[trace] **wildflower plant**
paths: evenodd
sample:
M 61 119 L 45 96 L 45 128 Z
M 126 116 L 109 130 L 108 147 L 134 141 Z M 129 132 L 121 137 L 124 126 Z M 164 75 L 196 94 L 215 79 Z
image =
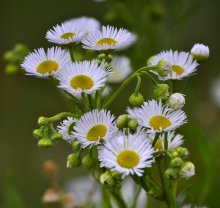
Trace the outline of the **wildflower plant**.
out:
M 71 100 L 74 110 L 70 112 L 62 112 L 50 117 L 39 117 L 38 122 L 39 128 L 34 131 L 34 135 L 38 140 L 38 146 L 44 148 L 50 148 L 57 144 L 63 138 L 71 147 L 72 151 L 67 157 L 67 168 L 73 168 L 83 166 L 89 170 L 104 192 L 103 201 L 111 207 L 111 197 L 119 208 L 131 207 L 123 198 L 120 192 L 121 184 L 125 177 L 131 177 L 134 182 L 145 191 L 147 195 L 157 200 L 165 202 L 169 208 L 177 208 L 177 194 L 181 194 L 181 190 L 177 189 L 180 179 L 188 179 L 195 174 L 195 165 L 188 159 L 189 151 L 183 145 L 185 137 L 177 132 L 187 121 L 187 116 L 183 109 L 188 96 L 182 94 L 182 89 L 177 89 L 175 83 L 195 74 L 200 62 L 208 58 L 209 52 L 208 47 L 197 43 L 190 52 L 169 50 L 160 52 L 148 58 L 147 64 L 138 69 L 132 70 L 131 61 L 128 57 L 118 55 L 118 51 L 122 52 L 137 41 L 139 37 L 123 28 L 117 28 L 110 26 L 101 26 L 97 20 L 87 17 L 83 17 L 67 21 L 50 29 L 46 34 L 46 40 L 57 45 L 47 49 L 38 49 L 26 56 L 21 66 L 26 74 L 48 79 Z M 128 99 L 127 108 L 119 115 L 114 115 L 111 111 L 111 104 L 136 80 L 136 86 Z M 140 89 L 142 81 L 146 76 L 154 87 L 154 97 L 145 98 Z M 111 91 L 111 83 L 121 83 L 116 90 Z M 132 207 L 136 207 L 135 195 Z

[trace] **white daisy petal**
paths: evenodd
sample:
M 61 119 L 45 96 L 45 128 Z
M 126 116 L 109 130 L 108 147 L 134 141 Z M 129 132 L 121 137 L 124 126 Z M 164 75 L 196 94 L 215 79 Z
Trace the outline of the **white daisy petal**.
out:
M 102 29 L 98 31 L 95 31 L 90 33 L 86 36 L 84 38 L 82 41 L 83 45 L 83 48 L 87 49 L 96 50 L 106 50 L 117 49 L 117 50 L 126 48 L 132 44 L 136 39 L 136 36 L 133 34 L 122 28 L 118 29 L 115 28 L 110 26 L 102 26 Z
M 168 108 L 167 105 L 163 106 L 161 101 L 151 100 L 152 101 L 145 102 L 139 110 L 138 109 L 137 115 L 137 119 L 140 125 L 147 128 L 148 129 L 148 133 L 158 132 L 174 130 L 183 124 L 186 123 L 186 115 L 183 110 L 178 110 L 174 111 Z
M 114 128 L 114 119 L 115 119 L 114 115 L 111 115 L 109 111 L 104 110 L 98 111 L 97 109 L 83 115 L 77 122 L 74 128 L 73 136 L 79 140 L 83 147 L 86 147 L 92 145 L 96 145 L 100 143 L 100 139 L 105 141 L 111 138 Z
M 68 52 L 58 47 L 47 48 L 47 52 L 42 48 L 35 50 L 25 57 L 24 61 L 21 65 L 22 68 L 26 71 L 28 75 L 34 75 L 40 77 L 45 77 L 51 75 L 56 75 L 64 65 L 72 61 Z
M 80 97 L 82 92 L 86 93 L 87 94 L 91 94 L 99 89 L 104 86 L 107 79 L 107 75 L 109 74 L 109 71 L 107 71 L 104 64 L 99 65 L 94 61 L 82 61 L 78 62 L 70 63 L 61 69 L 57 77 L 57 78 L 60 82 L 60 83 L 59 87 L 65 90 L 76 97 Z
M 132 71 L 131 62 L 130 64 L 130 59 L 124 56 L 115 56 L 114 58 L 113 56 L 112 62 L 110 64 L 112 68 L 112 74 L 111 72 L 108 76 L 108 82 L 111 83 L 119 83 L 123 81 L 123 80 L 127 78 Z
M 131 174 L 135 174 L 139 176 L 143 174 L 145 168 L 151 167 L 153 162 L 153 153 L 154 151 L 150 144 L 148 143 L 144 134 L 131 134 L 125 135 L 119 134 L 118 136 L 114 136 L 111 140 L 106 141 L 103 147 L 99 147 L 99 154 L 100 166 L 108 168 L 113 171 L 117 171 L 121 173 L 125 176 Z
M 81 31 L 81 30 L 77 24 L 73 24 L 70 22 L 65 22 L 60 25 L 57 25 L 50 30 L 46 33 L 46 39 L 50 42 L 56 43 L 59 44 L 64 44 L 78 43 L 81 39 L 84 34 L 84 31 Z
M 75 138 L 72 134 L 73 127 L 77 121 L 76 119 L 71 117 L 66 117 L 68 118 L 62 121 L 64 122 L 59 123 L 61 124 L 57 126 L 58 132 L 63 135 L 63 139 L 66 140 L 66 141 L 71 143 Z
M 185 52 L 181 52 L 175 51 L 169 50 L 171 51 L 164 51 L 154 56 L 150 59 L 150 64 L 153 65 L 157 65 L 161 59 L 166 59 L 172 67 L 172 71 L 165 76 L 161 76 L 155 71 L 151 71 L 154 73 L 158 75 L 159 79 L 164 80 L 179 80 L 183 78 L 194 74 L 194 73 L 197 69 L 195 68 L 199 65 L 198 64 L 195 60 L 194 62 L 192 55 L 190 55 L 190 53 Z

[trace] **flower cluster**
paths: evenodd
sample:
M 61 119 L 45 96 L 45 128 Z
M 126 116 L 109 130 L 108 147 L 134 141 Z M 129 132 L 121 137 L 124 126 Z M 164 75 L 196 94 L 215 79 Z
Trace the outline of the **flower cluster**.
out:
M 130 61 L 127 57 L 112 55 L 128 47 L 138 39 L 135 35 L 122 28 L 118 29 L 111 26 L 101 26 L 97 20 L 87 17 L 68 20 L 50 29 L 46 34 L 46 39 L 50 42 L 60 45 L 45 50 L 41 48 L 27 55 L 21 66 L 29 75 L 49 78 L 55 85 L 74 100 L 75 112 L 64 112 L 49 118 L 40 117 L 38 121 L 40 128 L 34 131 L 34 135 L 39 138 L 38 145 L 42 147 L 51 147 L 62 138 L 72 145 L 73 152 L 67 157 L 67 167 L 77 167 L 82 164 L 94 172 L 94 177 L 115 194 L 124 177 L 130 175 L 136 183 L 142 187 L 148 194 L 156 199 L 165 200 L 170 208 L 174 199 L 170 199 L 169 193 L 175 191 L 172 184 L 180 178 L 189 178 L 195 174 L 195 166 L 187 160 L 188 150 L 182 146 L 184 141 L 183 136 L 177 132 L 180 127 L 187 122 L 187 117 L 183 109 L 186 97 L 175 89 L 175 82 L 195 74 L 201 61 L 207 59 L 209 55 L 208 47 L 197 43 L 190 52 L 169 50 L 161 52 L 148 60 L 147 65 L 133 72 Z M 137 85 L 128 100 L 132 107 L 127 107 L 127 113 L 117 116 L 113 115 L 109 109 L 110 105 L 133 79 L 137 79 Z M 140 90 L 141 83 L 144 76 L 148 77 L 154 85 L 154 99 L 146 100 Z M 159 165 L 159 170 L 164 169 L 160 173 L 162 183 L 160 187 L 151 174 L 151 166 Z M 116 84 L 122 82 L 116 90 L 111 91 L 112 84 Z M 172 185 L 166 186 L 164 181 L 168 181 Z M 83 49 L 88 49 L 91 56 L 87 59 L 88 51 Z M 58 126 L 53 126 L 63 119 Z M 77 54 L 78 49 L 82 49 L 79 54 Z M 76 57 L 86 57 L 82 60 Z M 120 201 L 122 207 L 127 207 Z M 97 51 L 101 53 L 97 56 Z

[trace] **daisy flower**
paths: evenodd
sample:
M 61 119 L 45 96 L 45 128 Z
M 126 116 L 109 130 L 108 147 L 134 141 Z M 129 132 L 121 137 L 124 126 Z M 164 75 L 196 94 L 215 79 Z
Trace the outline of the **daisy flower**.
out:
M 175 135 L 174 131 L 168 131 L 167 133 L 167 137 L 168 149 L 171 150 L 172 150 L 182 145 L 184 141 L 183 140 L 183 136 L 181 134 L 177 134 Z M 154 147 L 154 149 L 160 150 L 164 150 L 165 148 L 165 133 L 164 133 L 160 135 Z M 155 135 L 156 134 L 150 134 L 149 136 L 148 134 L 148 139 L 150 143 L 152 143 L 154 139 Z
M 111 26 L 102 26 L 102 29 L 98 31 L 95 31 L 90 33 L 86 36 L 84 38 L 82 41 L 83 45 L 83 48 L 87 49 L 96 50 L 106 50 L 117 49 L 115 50 L 123 49 L 129 46 L 134 42 L 136 38 L 135 35 L 122 28 L 118 29 L 115 28 Z
M 76 138 L 74 137 L 73 137 L 72 133 L 74 125 L 75 125 L 77 120 L 76 119 L 71 117 L 66 117 L 68 118 L 62 121 L 64 122 L 59 123 L 61 124 L 57 126 L 58 132 L 63 135 L 63 139 L 67 141 L 67 142 L 71 142 Z
M 156 100 L 150 100 L 152 101 L 145 102 L 139 110 L 137 114 L 137 118 L 140 125 L 147 128 L 149 133 L 167 131 L 173 130 L 177 128 L 183 124 L 186 123 L 186 115 L 183 110 L 178 110 L 174 111 L 170 109 L 169 109 L 167 105 L 163 106 L 161 100 L 157 102 Z
M 107 75 L 110 73 L 105 68 L 105 64 L 98 65 L 95 61 L 80 61 L 78 62 L 70 63 L 61 69 L 57 77 L 57 78 L 60 82 L 60 83 L 59 87 L 65 90 L 76 97 L 80 97 L 83 92 L 87 94 L 91 94 L 99 89 L 104 86 L 107 79 Z
M 90 33 L 91 32 L 96 31 L 100 29 L 100 25 L 99 21 L 94 18 L 88 17 L 81 17 L 77 18 L 74 18 L 63 23 L 69 23 L 76 27 L 77 28 L 85 35 Z
M 66 44 L 77 43 L 82 39 L 80 38 L 84 35 L 84 31 L 81 31 L 80 25 L 71 23 L 72 22 L 65 22 L 60 25 L 57 25 L 55 26 L 46 33 L 46 39 L 50 42 L 66 45 Z
M 25 57 L 24 61 L 21 65 L 22 68 L 26 71 L 28 75 L 34 75 L 39 77 L 43 77 L 51 75 L 56 75 L 59 70 L 66 64 L 72 61 L 68 52 L 58 47 L 47 48 L 47 52 L 42 48 L 35 50 L 27 56 Z
M 147 142 L 146 137 L 142 134 L 130 134 L 126 135 L 120 135 L 109 140 L 103 146 L 99 148 L 99 154 L 100 166 L 108 168 L 112 170 L 112 171 L 116 171 L 121 173 L 125 176 L 131 174 L 136 174 L 140 177 L 143 173 L 145 168 L 152 166 L 153 160 L 153 153 L 154 151 L 150 144 Z
M 108 82 L 111 83 L 118 83 L 122 82 L 125 78 L 127 78 L 132 71 L 130 60 L 130 59 L 124 56 L 115 56 L 117 57 L 113 57 L 112 62 L 110 64 L 112 68 L 111 67 L 112 74 L 111 72 L 108 76 Z
M 175 51 L 169 50 L 171 51 L 164 51 L 154 56 L 150 59 L 150 64 L 153 65 L 157 65 L 161 59 L 164 59 L 168 61 L 172 68 L 171 72 L 164 76 L 160 76 L 156 71 L 152 71 L 159 76 L 159 79 L 164 80 L 179 80 L 183 78 L 194 74 L 194 73 L 197 69 L 195 68 L 199 65 L 198 64 L 195 60 L 194 62 L 192 55 L 190 55 L 190 53 L 185 52 L 181 52 Z
M 113 132 L 114 126 L 114 121 L 115 117 L 108 111 L 104 110 L 99 111 L 96 109 L 83 115 L 76 123 L 76 124 L 73 129 L 74 130 L 73 135 L 73 136 L 79 140 L 83 147 L 86 147 L 90 145 L 97 145 L 103 140 L 105 141 L 111 138 Z

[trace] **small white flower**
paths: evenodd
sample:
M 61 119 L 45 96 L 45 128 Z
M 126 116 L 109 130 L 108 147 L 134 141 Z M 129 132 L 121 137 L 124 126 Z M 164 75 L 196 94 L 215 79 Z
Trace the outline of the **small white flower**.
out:
M 195 68 L 199 65 L 198 64 L 197 62 L 193 60 L 193 58 L 189 53 L 185 52 L 181 51 L 183 52 L 174 51 L 170 50 L 171 51 L 164 51 L 150 58 L 150 64 L 156 66 L 159 62 L 162 59 L 166 59 L 168 62 L 172 67 L 172 71 L 165 76 L 163 76 L 159 75 L 156 70 L 152 71 L 154 73 L 158 75 L 160 80 L 179 80 L 183 78 L 194 74 L 194 73 L 197 69 Z
M 117 57 L 113 57 L 112 62 L 110 64 L 112 68 L 112 74 L 111 72 L 108 76 L 108 82 L 111 83 L 119 83 L 123 81 L 123 80 L 127 78 L 132 71 L 130 60 L 130 59 L 124 56 L 115 56 Z
M 109 168 L 113 171 L 117 171 L 121 173 L 125 176 L 131 174 L 136 174 L 140 177 L 143 173 L 145 168 L 152 166 L 153 160 L 153 153 L 154 151 L 150 144 L 147 142 L 146 137 L 142 134 L 130 134 L 124 135 L 115 136 L 111 139 L 107 141 L 103 146 L 99 148 L 99 159 L 101 163 L 99 166 Z
M 83 32 L 77 24 L 73 24 L 70 22 L 65 22 L 60 25 L 57 25 L 55 26 L 46 33 L 46 39 L 50 42 L 56 43 L 59 44 L 65 44 L 78 43 L 81 39 L 84 34 Z
M 174 131 L 168 131 L 167 134 L 167 148 L 170 150 L 172 150 L 182 145 L 184 141 L 183 138 L 184 137 L 180 134 L 176 134 L 176 136 Z M 161 134 L 160 134 L 158 139 L 154 147 L 154 149 L 160 150 L 164 150 L 165 148 L 165 133 Z M 155 137 L 155 134 L 149 134 L 148 137 L 149 142 L 152 143 Z
M 199 61 L 203 61 L 207 59 L 208 59 L 209 55 L 209 47 L 205 45 L 197 43 L 198 44 L 195 44 L 191 50 L 191 54 L 195 60 Z
M 59 87 L 65 90 L 76 97 L 79 98 L 83 92 L 87 94 L 91 94 L 99 89 L 104 86 L 107 79 L 107 76 L 110 72 L 106 70 L 104 64 L 99 65 L 94 61 L 80 61 L 82 62 L 78 62 L 70 63 L 61 69 L 57 77 L 57 78 L 60 82 L 60 83 Z
M 115 28 L 110 26 L 102 26 L 102 29 L 98 31 L 95 31 L 90 33 L 86 36 L 84 38 L 82 41 L 83 45 L 83 48 L 87 49 L 96 50 L 108 50 L 115 49 L 120 50 L 118 49 L 123 49 L 129 46 L 134 42 L 136 38 L 135 35 L 122 28 L 118 29 Z
M 181 110 L 174 111 L 170 109 L 169 109 L 167 105 L 163 106 L 161 100 L 157 102 L 156 100 L 150 100 L 152 101 L 145 102 L 139 110 L 138 109 L 137 116 L 139 124 L 140 125 L 147 128 L 148 129 L 148 133 L 167 131 L 173 130 L 177 128 L 183 124 L 186 123 L 186 114 Z
M 185 99 L 183 94 L 179 93 L 174 93 L 169 97 L 168 102 L 169 107 L 175 110 L 178 110 L 182 108 L 185 104 Z
M 99 21 L 94 18 L 88 17 L 81 17 L 77 18 L 74 18 L 66 21 L 65 23 L 70 23 L 76 27 L 77 27 L 79 31 L 81 31 L 84 35 L 88 35 L 91 32 L 96 31 L 100 29 L 100 25 Z
M 72 61 L 68 52 L 58 47 L 47 48 L 47 52 L 42 48 L 35 50 L 27 56 L 25 57 L 24 61 L 21 65 L 22 68 L 26 71 L 28 75 L 34 75 L 39 77 L 43 77 L 51 75 L 56 75 L 63 66 L 68 63 Z
M 97 111 L 99 110 L 94 110 L 85 114 L 77 121 L 75 127 L 74 125 L 74 129 L 73 136 L 79 140 L 83 147 L 86 147 L 90 145 L 95 145 L 99 144 L 101 140 L 105 141 L 111 138 L 113 132 L 114 126 L 114 116 L 110 114 L 110 112 L 105 110 Z
M 188 179 L 194 175 L 195 175 L 195 167 L 193 163 L 189 162 L 185 162 L 182 167 L 181 166 L 180 173 L 181 177 Z
M 71 142 L 75 139 L 72 134 L 72 131 L 75 124 L 77 120 L 76 119 L 71 117 L 66 117 L 68 118 L 62 121 L 64 122 L 59 123 L 61 124 L 57 126 L 58 132 L 63 135 L 63 139 L 67 141 L 67 142 Z

